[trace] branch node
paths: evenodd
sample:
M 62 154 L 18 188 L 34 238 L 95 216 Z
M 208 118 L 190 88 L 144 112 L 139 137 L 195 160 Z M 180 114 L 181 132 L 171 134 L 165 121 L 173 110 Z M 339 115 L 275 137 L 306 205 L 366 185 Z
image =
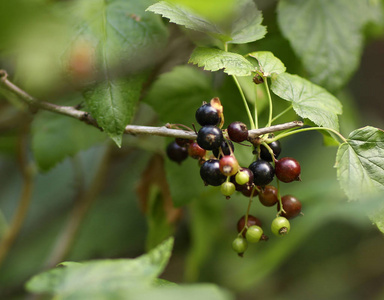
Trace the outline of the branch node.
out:
M 6 81 L 8 76 L 8 74 L 5 70 L 1 69 L 0 70 L 0 80 L 2 81 Z

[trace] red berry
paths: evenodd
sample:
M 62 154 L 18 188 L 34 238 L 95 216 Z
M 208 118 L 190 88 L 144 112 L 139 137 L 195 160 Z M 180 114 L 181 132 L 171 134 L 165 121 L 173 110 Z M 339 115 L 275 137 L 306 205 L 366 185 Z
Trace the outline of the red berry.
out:
M 206 150 L 200 147 L 197 143 L 198 142 L 193 142 L 189 144 L 188 151 L 189 156 L 190 156 L 195 159 L 198 159 L 204 157 L 206 154 Z
M 280 215 L 288 219 L 291 219 L 296 217 L 301 214 L 302 205 L 300 201 L 296 198 L 290 195 L 286 195 L 281 198 L 283 208 L 285 212 L 286 213 L 282 212 Z M 277 209 L 278 211 L 280 210 L 280 206 L 278 203 Z
M 220 159 L 220 171 L 226 176 L 230 176 L 234 175 L 238 172 L 239 168 L 239 165 L 235 157 L 234 156 L 226 155 Z
M 264 187 L 264 188 L 259 195 L 259 199 L 261 203 L 265 206 L 271 206 L 275 205 L 278 201 L 278 196 L 277 198 L 278 193 L 277 188 L 273 186 L 268 185 Z
M 296 180 L 300 180 L 301 167 L 300 166 L 299 162 L 293 158 L 289 157 L 285 157 L 280 159 L 275 163 L 275 173 L 278 179 L 283 182 L 288 183 Z

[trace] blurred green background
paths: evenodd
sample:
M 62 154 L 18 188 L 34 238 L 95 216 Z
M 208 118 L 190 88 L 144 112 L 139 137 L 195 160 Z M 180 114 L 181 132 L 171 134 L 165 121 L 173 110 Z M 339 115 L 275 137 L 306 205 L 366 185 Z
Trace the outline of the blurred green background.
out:
M 63 260 L 79 261 L 100 258 L 135 257 L 152 247 L 168 234 L 174 234 L 176 238 L 173 256 L 162 278 L 176 282 L 212 282 L 230 290 L 240 299 L 384 299 L 384 238 L 366 215 L 382 200 L 354 203 L 348 202 L 336 181 L 336 171 L 333 167 L 337 148 L 323 146 L 323 136 L 316 132 L 303 133 L 282 140 L 282 156 L 291 156 L 300 161 L 302 168 L 302 182 L 281 185 L 282 194 L 292 194 L 302 201 L 304 216 L 292 220 L 290 234 L 282 239 L 271 237 L 268 242 L 251 246 L 242 259 L 231 250 L 231 242 L 236 236 L 236 222 L 246 211 L 249 199 L 237 194 L 227 201 L 215 187 L 204 187 L 200 179 L 197 163 L 191 159 L 179 166 L 165 159 L 164 150 L 169 139 L 145 136 L 124 136 L 121 148 L 117 148 L 95 129 L 79 122 L 45 112 L 37 112 L 30 128 L 24 129 L 29 116 L 20 102 L 5 93 L 0 98 L 0 236 L 5 233 L 16 210 L 23 186 L 23 178 L 20 169 L 20 156 L 26 148 L 27 168 L 33 172 L 33 191 L 26 219 L 16 240 L 0 266 L 0 299 L 25 299 L 24 283 L 33 275 Z M 78 86 L 63 74 L 63 61 L 70 37 L 75 34 L 68 11 L 70 1 L 10 1 L 0 0 L 0 69 L 6 69 L 13 81 L 37 98 L 62 105 L 82 103 Z M 218 94 L 224 106 L 225 126 L 236 120 L 246 121 L 246 115 L 234 82 L 221 73 L 209 74 L 185 65 L 198 36 L 168 23 L 170 34 L 163 61 L 154 74 L 161 77 L 146 87 L 132 123 L 157 126 L 169 122 L 192 125 L 195 111 L 202 102 Z M 353 129 L 368 125 L 384 128 L 383 80 L 384 46 L 383 30 L 373 27 L 367 29 L 365 47 L 359 68 L 346 87 L 336 95 L 343 104 L 344 114 L 340 119 L 342 135 L 347 136 Z M 288 72 L 305 75 L 301 65 L 276 25 L 276 2 L 257 1 L 269 33 L 265 39 L 243 46 L 233 46 L 238 52 L 270 50 L 285 63 Z M 40 172 L 35 164 L 37 143 L 47 143 L 47 157 L 68 143 L 68 139 L 85 137 L 90 142 L 48 171 Z M 269 236 L 269 224 L 276 212 L 274 208 L 262 207 L 256 197 L 251 212 L 262 220 Z M 252 161 L 251 149 L 236 145 L 236 155 L 244 166 Z M 282 100 L 274 98 L 276 111 L 284 110 L 286 103 Z M 181 208 L 173 208 L 168 201 L 171 197 L 175 203 L 189 203 Z M 265 103 L 260 99 L 261 121 L 265 120 Z M 291 113 L 280 121 L 289 121 L 298 117 Z M 67 127 L 68 137 L 58 132 Z M 87 133 L 77 136 L 81 126 Z M 225 14 L 231 1 L 222 6 Z

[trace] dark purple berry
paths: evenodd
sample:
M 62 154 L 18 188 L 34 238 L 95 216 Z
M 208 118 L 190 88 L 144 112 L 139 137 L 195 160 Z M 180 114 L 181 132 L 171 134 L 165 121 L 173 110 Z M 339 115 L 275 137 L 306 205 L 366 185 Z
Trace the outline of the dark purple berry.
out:
M 286 195 L 281 198 L 283 208 L 285 212 L 286 213 L 283 212 L 279 215 L 289 219 L 291 219 L 296 217 L 301 214 L 302 205 L 300 201 L 296 198 L 290 195 Z M 278 204 L 277 210 L 279 211 L 280 209 L 280 205 Z
M 203 180 L 206 184 L 214 186 L 218 186 L 225 182 L 227 177 L 221 173 L 219 160 L 214 159 L 210 159 L 210 160 L 205 161 L 200 168 L 200 175 Z
M 248 215 L 247 226 L 248 227 L 255 225 L 262 227 L 262 223 L 261 222 L 258 218 L 251 215 Z M 239 220 L 237 224 L 237 231 L 240 233 L 243 229 L 245 226 L 245 216 L 242 216 Z M 246 237 L 245 236 L 247 229 L 244 229 L 244 231 L 242 233 L 243 236 Z
M 271 182 L 273 180 L 274 176 L 274 169 L 272 165 L 268 162 L 264 160 L 258 160 L 250 164 L 249 168 L 252 172 L 254 175 L 254 184 L 258 186 L 264 186 Z
M 289 157 L 285 157 L 276 161 L 275 166 L 275 170 L 277 178 L 281 181 L 287 183 L 297 180 L 301 180 L 300 179 L 301 168 L 299 162 L 293 158 Z
M 200 147 L 206 150 L 211 150 L 219 148 L 222 143 L 223 139 L 223 135 L 221 129 L 215 126 L 209 125 L 207 126 L 203 126 L 198 132 L 196 141 Z
M 177 141 L 172 141 L 167 147 L 166 151 L 168 158 L 180 164 L 183 161 L 188 157 L 188 152 L 187 148 L 183 147 L 181 147 L 175 142 Z
M 223 140 L 220 147 L 219 148 L 213 149 L 212 152 L 215 157 L 220 159 L 222 156 L 220 152 L 220 148 L 221 148 L 222 151 L 224 155 L 231 155 L 231 149 L 233 153 L 234 151 L 234 147 L 233 143 L 229 140 L 227 140 L 223 139 Z
M 275 159 L 280 155 L 281 151 L 281 144 L 278 140 L 270 143 L 268 145 L 272 150 L 274 154 Z M 272 157 L 270 153 L 267 148 L 263 145 L 260 145 L 260 158 L 267 161 L 272 161 Z
M 246 124 L 242 123 L 243 122 L 235 121 L 237 122 L 233 122 L 228 126 L 227 131 L 230 139 L 235 142 L 242 142 L 248 139 L 248 130 Z
M 198 108 L 195 115 L 196 120 L 201 126 L 212 125 L 218 125 L 220 121 L 220 118 L 218 110 L 212 106 L 213 105 L 207 103 Z

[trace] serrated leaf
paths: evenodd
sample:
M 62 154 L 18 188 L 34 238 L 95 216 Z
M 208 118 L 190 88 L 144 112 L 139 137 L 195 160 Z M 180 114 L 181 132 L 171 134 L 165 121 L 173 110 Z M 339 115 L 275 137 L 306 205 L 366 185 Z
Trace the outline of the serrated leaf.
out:
M 216 23 L 211 21 L 206 13 L 204 17 L 198 14 L 190 8 L 177 3 L 179 1 L 161 1 L 150 6 L 147 10 L 159 14 L 168 19 L 172 22 L 190 29 L 210 34 L 212 36 L 219 39 L 223 42 L 238 44 L 253 42 L 264 37 L 266 33 L 266 27 L 261 25 L 263 19 L 262 14 L 257 8 L 256 4 L 250 0 L 242 0 L 236 2 L 233 6 L 233 16 L 226 16 L 226 22 L 220 22 Z M 220 6 L 216 9 L 220 10 Z
M 247 43 L 253 42 L 261 39 L 265 36 L 267 31 L 265 26 L 261 25 L 263 18 L 261 11 L 258 10 L 256 5 L 254 1 L 244 0 L 238 1 L 237 12 L 237 18 L 233 22 L 230 35 L 231 39 L 228 43 L 238 44 Z
M 369 1 L 363 0 L 349 1 L 351 0 L 338 0 L 332 1 L 314 0 L 310 1 L 304 0 L 297 0 L 293 1 L 281 0 L 278 6 L 278 22 L 283 34 L 290 42 L 294 50 L 302 61 L 307 71 L 309 72 L 311 81 L 323 86 L 332 91 L 336 90 L 343 86 L 358 66 L 362 51 L 363 41 L 362 28 L 375 12 L 380 10 L 380 4 L 374 5 Z
M 251 72 L 255 70 L 254 66 L 246 59 L 242 56 L 236 53 L 226 52 L 222 50 L 212 48 L 208 48 L 198 47 L 193 52 L 190 58 L 189 63 L 197 64 L 200 67 L 204 67 L 204 70 L 211 71 L 217 71 L 223 69 L 224 72 L 230 75 L 241 76 L 246 76 L 251 75 Z
M 99 130 L 93 127 L 80 122 L 76 119 L 70 118 L 66 116 L 59 115 L 48 112 L 40 111 L 35 117 L 32 124 L 32 149 L 35 160 L 40 170 L 47 171 L 66 158 L 74 156 L 77 153 L 105 140 L 107 136 Z
M 337 175 L 341 186 L 350 200 L 358 200 L 362 201 L 367 200 L 380 194 L 384 195 L 384 132 L 383 130 L 368 126 L 354 131 L 349 135 L 346 143 L 340 145 L 337 153 L 336 160 Z
M 84 95 L 92 116 L 95 117 L 98 123 L 116 143 L 120 148 L 122 140 L 122 135 L 126 126 L 131 120 L 134 114 L 136 105 L 139 99 L 143 82 L 144 82 L 144 76 L 137 75 L 126 79 L 107 79 L 103 82 L 87 90 Z
M 278 74 L 283 73 L 287 70 L 286 69 L 284 65 L 281 61 L 281 60 L 275 57 L 272 52 L 266 51 L 260 51 L 256 52 L 248 53 L 250 54 L 248 55 L 254 58 L 258 61 L 259 68 L 257 69 L 266 77 L 271 77 L 272 74 Z
M 98 295 L 99 298 L 108 299 L 113 299 L 113 295 L 127 293 L 133 289 L 146 288 L 150 287 L 153 283 L 155 279 L 164 269 L 170 257 L 173 244 L 173 238 L 170 238 L 148 253 L 135 259 L 123 259 L 92 261 L 79 264 L 68 264 L 64 267 L 58 267 L 35 276 L 27 282 L 26 287 L 30 292 L 39 293 L 49 293 L 54 294 L 62 299 L 91 299 L 90 295 Z
M 297 114 L 303 118 L 307 118 L 314 122 L 315 124 L 337 130 L 339 128 L 337 115 L 342 113 L 342 107 L 338 99 L 321 87 L 316 85 L 301 77 L 287 73 L 282 73 L 277 76 L 272 78 L 271 90 L 281 98 L 292 102 L 293 108 Z
M 192 29 L 198 31 L 217 34 L 224 34 L 217 26 L 206 19 L 196 14 L 185 6 L 180 5 L 176 3 L 172 3 L 164 1 L 159 2 L 154 4 L 147 8 L 147 11 L 150 11 L 154 13 L 159 14 L 166 18 L 170 20 L 170 22 L 185 26 L 187 28 Z
M 133 115 L 143 80 L 139 75 L 126 79 L 119 78 L 119 74 L 134 74 L 139 73 L 156 61 L 157 56 L 151 54 L 155 48 L 158 52 L 166 43 L 167 32 L 159 17 L 145 12 L 145 8 L 149 5 L 150 1 L 128 1 L 118 0 L 105 2 L 100 0 L 92 1 L 81 0 L 73 3 L 73 15 L 80 33 L 73 42 L 73 44 L 87 42 L 93 50 L 95 58 L 95 64 L 94 69 L 97 73 L 96 77 L 99 83 L 88 88 L 86 95 L 86 100 L 92 115 L 113 140 L 120 146 L 124 128 L 130 121 Z

